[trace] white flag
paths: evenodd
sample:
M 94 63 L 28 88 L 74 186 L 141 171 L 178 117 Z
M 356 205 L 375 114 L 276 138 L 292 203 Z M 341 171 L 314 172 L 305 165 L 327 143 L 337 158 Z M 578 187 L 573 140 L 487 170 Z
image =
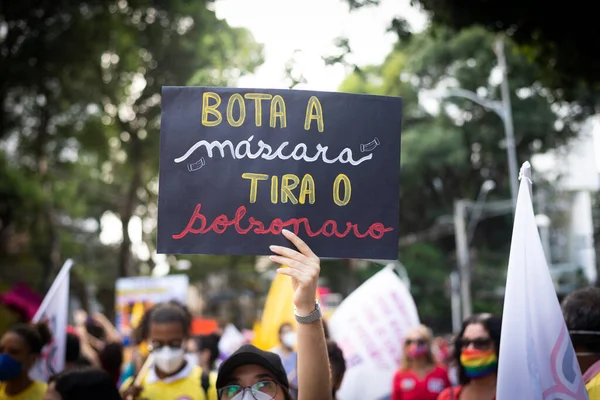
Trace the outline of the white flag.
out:
M 328 322 L 328 327 L 332 338 L 343 351 L 347 369 L 340 389 L 336 396 L 341 400 L 349 400 L 380 399 L 391 394 L 393 377 L 398 368 L 402 354 L 403 339 L 408 331 L 419 325 L 419 319 L 414 302 L 407 288 L 389 266 L 373 276 L 344 300 Z
M 42 353 L 40 357 L 30 372 L 30 377 L 36 380 L 47 382 L 48 378 L 64 369 L 66 353 L 66 333 L 68 318 L 69 290 L 70 280 L 70 272 L 73 262 L 69 259 L 64 264 L 49 290 L 44 298 L 42 303 L 32 320 L 33 323 L 43 322 L 47 323 L 52 333 L 52 339 L 51 343 L 43 348 Z
M 521 168 L 520 185 L 515 215 L 504 302 L 497 387 L 497 400 L 527 399 L 532 400 L 587 400 L 588 398 L 576 356 L 571 342 L 548 268 L 535 220 L 531 196 L 531 179 L 530 166 L 527 161 Z

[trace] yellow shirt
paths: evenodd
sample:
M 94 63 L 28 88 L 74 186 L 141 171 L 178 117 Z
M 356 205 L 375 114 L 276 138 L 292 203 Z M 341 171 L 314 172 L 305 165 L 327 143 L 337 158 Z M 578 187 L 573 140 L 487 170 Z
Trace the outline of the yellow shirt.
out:
M 10 396 L 5 393 L 6 383 L 0 383 L 0 400 L 41 400 L 46 392 L 47 386 L 46 384 L 38 381 L 33 381 L 33 383 L 24 391 L 20 393 L 15 396 Z
M 592 378 L 586 385 L 586 390 L 587 388 L 589 400 L 600 400 L 600 374 L 598 374 Z
M 197 366 L 192 366 L 189 363 L 184 369 L 175 375 L 162 380 L 158 379 L 153 368 L 143 379 L 141 385 L 143 389 L 139 399 L 146 400 L 218 400 L 216 388 L 216 374 L 209 375 L 210 386 L 208 392 L 208 396 L 205 394 L 201 384 L 202 369 Z M 131 384 L 133 377 L 126 380 L 121 387 L 121 392 L 125 391 Z

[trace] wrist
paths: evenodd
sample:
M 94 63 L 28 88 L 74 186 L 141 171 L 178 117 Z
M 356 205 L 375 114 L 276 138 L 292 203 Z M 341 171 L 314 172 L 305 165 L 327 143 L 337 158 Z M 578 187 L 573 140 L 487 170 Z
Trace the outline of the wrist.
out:
M 295 313 L 299 316 L 306 316 L 313 312 L 315 309 L 315 302 L 314 302 L 310 304 L 305 304 L 298 306 L 295 307 Z

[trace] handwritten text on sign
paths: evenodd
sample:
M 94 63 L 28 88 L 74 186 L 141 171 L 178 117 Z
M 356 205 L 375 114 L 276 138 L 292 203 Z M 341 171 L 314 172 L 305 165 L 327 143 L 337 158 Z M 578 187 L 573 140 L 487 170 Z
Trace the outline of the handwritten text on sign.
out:
M 326 257 L 397 259 L 399 175 L 401 104 L 399 98 L 302 91 L 225 89 L 192 87 L 164 87 L 162 107 L 158 250 L 165 253 L 242 254 L 267 254 L 269 244 L 286 244 L 280 234 L 283 228 L 291 229 L 305 239 L 318 255 Z

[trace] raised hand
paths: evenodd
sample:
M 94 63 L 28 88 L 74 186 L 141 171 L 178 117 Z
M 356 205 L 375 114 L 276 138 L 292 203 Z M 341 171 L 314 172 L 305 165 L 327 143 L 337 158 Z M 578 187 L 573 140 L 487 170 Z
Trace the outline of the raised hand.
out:
M 294 294 L 293 301 L 299 315 L 307 315 L 315 310 L 315 304 L 320 268 L 320 260 L 312 251 L 306 243 L 293 233 L 284 229 L 281 233 L 295 245 L 298 251 L 286 247 L 278 246 L 270 246 L 270 250 L 278 255 L 269 256 L 271 260 L 288 268 L 279 268 L 277 272 L 291 277 Z

